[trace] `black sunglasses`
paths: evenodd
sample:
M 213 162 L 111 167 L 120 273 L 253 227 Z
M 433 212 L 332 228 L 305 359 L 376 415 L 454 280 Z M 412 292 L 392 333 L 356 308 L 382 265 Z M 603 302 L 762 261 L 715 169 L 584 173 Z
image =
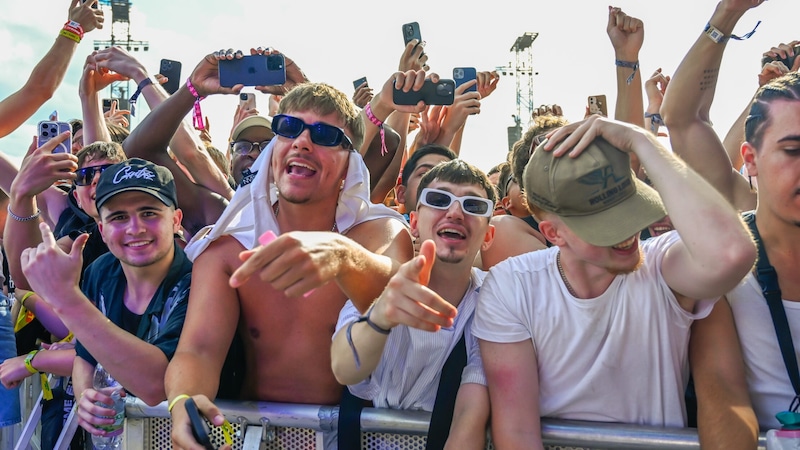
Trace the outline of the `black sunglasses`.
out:
M 302 120 L 296 117 L 283 114 L 275 116 L 272 121 L 272 131 L 277 135 L 289 138 L 295 138 L 301 135 L 306 128 L 310 131 L 311 141 L 318 145 L 329 147 L 335 147 L 340 145 L 347 150 L 353 149 L 353 144 L 341 128 L 321 122 L 317 122 L 312 124 L 307 124 Z
M 75 171 L 76 177 L 74 183 L 78 186 L 86 186 L 91 185 L 96 174 L 100 174 L 108 168 L 114 164 L 104 164 L 106 165 L 101 165 L 81 168 Z
M 271 140 L 267 140 L 262 142 L 252 142 L 243 140 L 239 141 L 232 142 L 231 145 L 232 151 L 241 155 L 245 155 L 251 152 L 256 149 L 260 152 L 264 150 L 267 146 Z

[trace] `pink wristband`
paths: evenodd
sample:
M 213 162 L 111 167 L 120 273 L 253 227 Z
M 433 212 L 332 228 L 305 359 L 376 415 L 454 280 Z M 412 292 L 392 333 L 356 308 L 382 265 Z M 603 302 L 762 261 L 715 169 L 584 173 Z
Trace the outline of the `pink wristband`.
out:
M 205 129 L 201 110 L 200 101 L 204 99 L 204 97 L 200 97 L 197 91 L 191 82 L 190 78 L 187 78 L 186 85 L 191 94 L 195 97 L 194 109 L 193 118 L 193 124 L 196 129 L 201 131 Z
M 376 117 L 372 111 L 371 104 L 368 102 L 364 110 L 367 117 L 371 122 L 379 128 L 382 146 L 381 151 L 381 155 L 384 156 L 388 151 L 385 141 L 385 133 L 384 124 Z

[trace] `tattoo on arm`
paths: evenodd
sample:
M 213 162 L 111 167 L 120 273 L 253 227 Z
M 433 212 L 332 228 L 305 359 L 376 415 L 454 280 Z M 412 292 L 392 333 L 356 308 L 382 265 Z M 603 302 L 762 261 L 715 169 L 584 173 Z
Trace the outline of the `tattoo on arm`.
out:
M 714 89 L 718 78 L 718 74 L 719 68 L 712 68 L 710 69 L 706 69 L 703 71 L 703 75 L 702 79 L 700 83 L 700 90 L 704 91 L 708 89 Z

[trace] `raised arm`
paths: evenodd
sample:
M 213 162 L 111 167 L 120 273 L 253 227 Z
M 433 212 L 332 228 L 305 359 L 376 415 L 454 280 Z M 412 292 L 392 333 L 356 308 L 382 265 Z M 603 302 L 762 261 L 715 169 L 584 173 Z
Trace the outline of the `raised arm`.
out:
M 623 12 L 621 8 L 609 6 L 607 33 L 613 46 L 616 64 L 617 95 L 615 109 L 615 119 L 640 126 L 644 126 L 644 119 L 641 71 L 639 67 L 639 54 L 644 38 L 644 26 L 642 21 Z
M 53 45 L 38 64 L 34 68 L 24 86 L 0 102 L 0 137 L 7 135 L 15 130 L 38 110 L 46 101 L 50 99 L 63 79 L 73 55 L 78 45 L 76 41 L 64 35 L 58 35 Z M 101 9 L 93 9 L 91 5 L 96 5 L 98 0 L 90 0 L 84 3 L 79 0 L 71 0 L 68 16 L 68 20 L 74 21 L 80 24 L 84 32 L 89 32 L 97 28 L 102 28 L 104 19 Z
M 681 300 L 682 306 L 689 311 L 694 310 L 694 300 L 718 297 L 733 288 L 752 268 L 756 255 L 755 246 L 738 213 L 706 181 L 660 144 L 652 134 L 641 128 L 593 116 L 585 121 L 565 126 L 554 133 L 544 148 L 551 149 L 564 138 L 563 142 L 553 154 L 576 156 L 597 137 L 601 137 L 621 151 L 635 152 L 660 195 L 673 224 L 682 239 L 668 250 L 662 262 L 662 275 L 673 291 L 686 298 Z
M 739 210 L 749 210 L 755 208 L 755 194 L 750 191 L 747 181 L 734 170 L 720 139 L 713 129 L 709 114 L 716 88 L 720 65 L 725 47 L 729 41 L 716 42 L 702 31 L 674 74 L 667 89 L 661 111 L 668 130 L 673 151 L 720 192 L 726 200 Z M 710 26 L 714 27 L 726 37 L 731 35 L 738 20 L 751 8 L 760 4 L 764 0 L 723 0 L 717 6 L 709 21 Z

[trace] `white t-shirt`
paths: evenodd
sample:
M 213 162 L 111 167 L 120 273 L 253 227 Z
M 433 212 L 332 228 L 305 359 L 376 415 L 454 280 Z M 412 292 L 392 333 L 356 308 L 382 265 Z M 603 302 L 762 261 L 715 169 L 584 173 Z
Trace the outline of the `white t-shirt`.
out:
M 689 373 L 688 344 L 692 321 L 707 316 L 716 300 L 704 300 L 698 303 L 693 314 L 683 310 L 661 274 L 661 263 L 666 250 L 680 239 L 675 231 L 640 243 L 645 257 L 643 265 L 633 273 L 617 276 L 603 294 L 593 299 L 577 299 L 570 294 L 558 271 L 556 263 L 557 247 L 509 258 L 491 269 L 482 287 L 473 327 L 474 336 L 487 341 L 512 343 L 530 339 L 536 354 L 539 371 L 540 411 L 541 417 L 682 427 L 686 421 L 684 395 Z
M 374 372 L 362 382 L 348 387 L 352 394 L 361 398 L 373 401 L 375 408 L 384 408 L 432 411 L 443 366 L 463 333 L 465 337 L 467 356 L 467 364 L 463 371 L 461 383 L 475 383 L 486 385 L 486 381 L 479 352 L 477 341 L 470 331 L 480 286 L 486 273 L 473 267 L 469 288 L 458 307 L 458 312 L 452 328 L 441 328 L 438 332 L 428 332 L 402 325 L 395 326 L 389 335 L 379 362 Z M 359 318 L 360 314 L 349 300 L 340 313 L 337 325 L 337 333 L 349 324 Z
M 762 430 L 781 427 L 774 414 L 788 409 L 795 395 L 783 360 L 768 306 L 756 277 L 751 273 L 735 288 L 726 295 L 732 310 L 742 349 L 750 398 L 760 426 Z M 794 345 L 797 359 L 800 360 L 800 355 L 796 354 L 800 347 L 800 303 L 783 300 L 783 303 Z

